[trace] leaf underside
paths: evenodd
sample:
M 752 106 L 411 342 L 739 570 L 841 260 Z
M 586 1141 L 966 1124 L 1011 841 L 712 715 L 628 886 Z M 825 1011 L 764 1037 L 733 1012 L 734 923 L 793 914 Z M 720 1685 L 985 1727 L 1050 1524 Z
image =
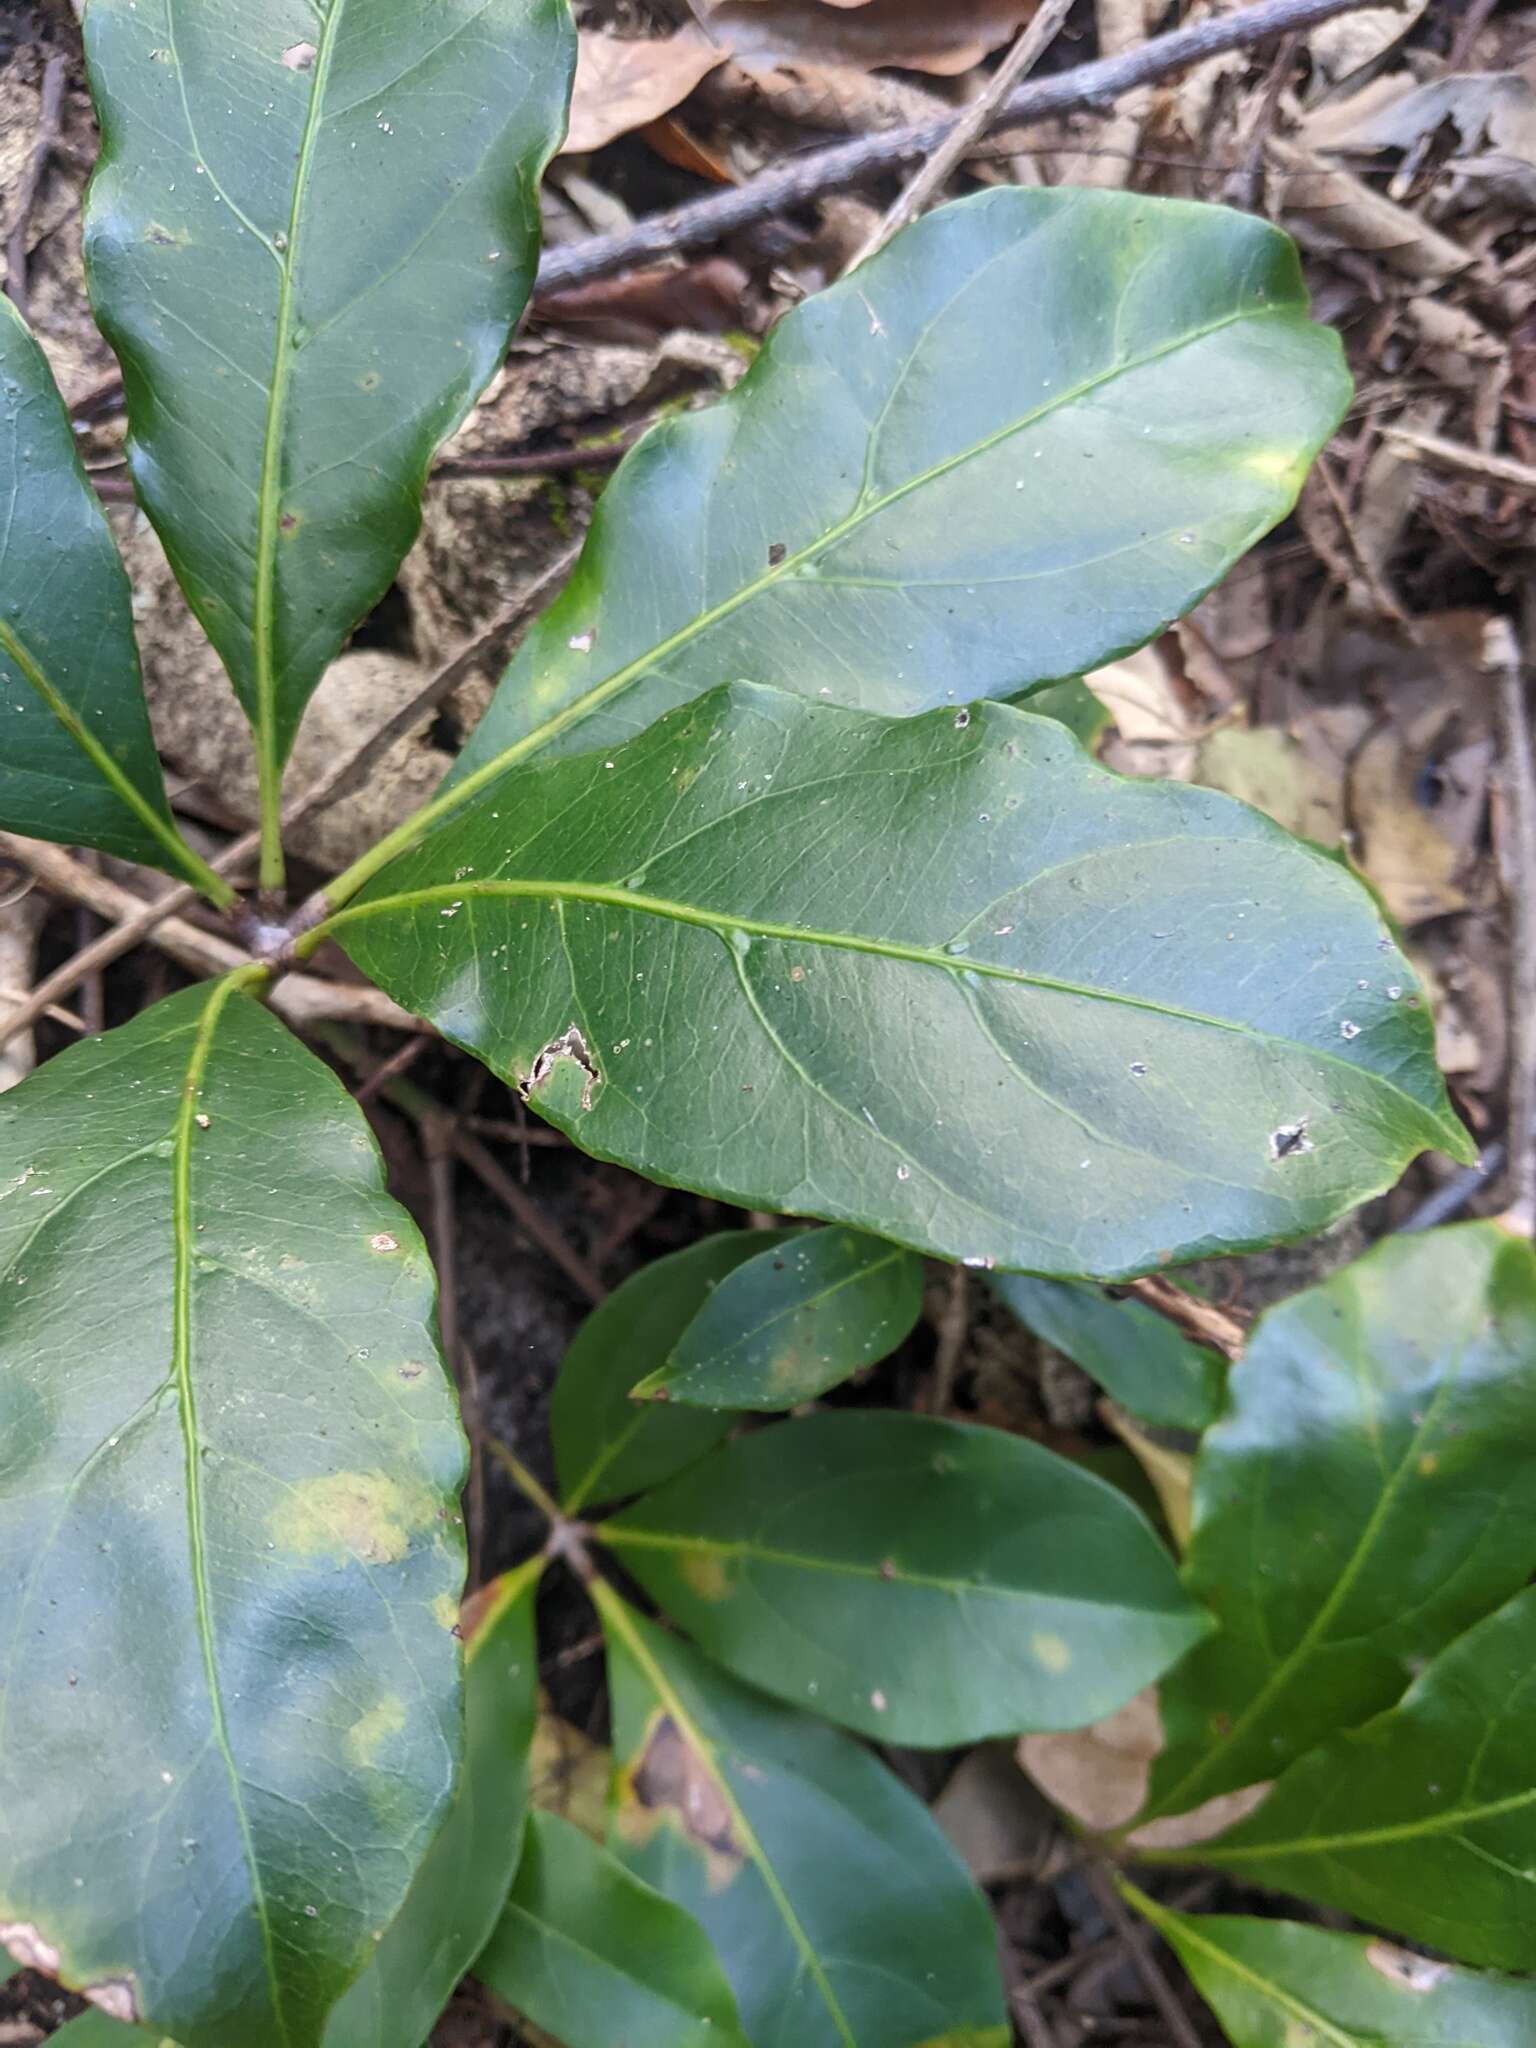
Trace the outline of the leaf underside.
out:
M 123 1028 L 63 1053 L 0 1102 L 0 1919 L 54 1950 L 62 1982 L 93 1987 L 188 2048 L 314 2048 L 333 2005 L 398 1907 L 448 1801 L 460 1746 L 455 1624 L 464 1553 L 456 1500 L 466 1461 L 451 1390 L 434 1351 L 432 1269 L 418 1234 L 386 1193 L 371 1134 L 332 1075 L 230 981 L 171 997 Z
M 1220 1412 L 1226 1363 L 1217 1353 L 1186 1338 L 1170 1322 L 1136 1299 L 1115 1299 L 1095 1285 L 1000 1273 L 991 1284 L 994 1291 L 1030 1330 L 1089 1373 L 1131 1413 L 1157 1426 L 1201 1430 Z
M 523 769 L 480 795 L 390 866 L 330 925 L 366 974 L 516 1084 L 586 1149 L 659 1179 L 756 1207 L 850 1221 L 899 1242 L 982 1265 L 1108 1277 L 1314 1231 L 1384 1186 L 1426 1145 L 1466 1155 L 1468 1140 L 1448 1108 L 1415 978 L 1369 896 L 1340 865 L 1216 792 L 1121 780 L 1096 766 L 1060 724 L 995 704 L 892 721 L 744 685 L 709 694 L 621 748 Z
M 433 454 L 495 371 L 532 279 L 538 240 L 537 182 L 562 130 L 572 57 L 570 16 L 560 0 L 92 0 L 85 22 L 87 58 L 104 141 L 86 212 L 86 257 L 95 312 L 124 369 L 134 487 L 254 726 L 265 761 L 285 759 L 308 697 L 350 630 L 384 591 L 418 530 L 420 492 Z

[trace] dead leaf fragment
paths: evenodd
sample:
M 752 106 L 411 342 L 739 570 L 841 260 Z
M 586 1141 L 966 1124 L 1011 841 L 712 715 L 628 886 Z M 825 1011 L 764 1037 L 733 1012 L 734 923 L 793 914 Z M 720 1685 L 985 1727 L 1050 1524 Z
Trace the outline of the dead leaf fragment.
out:
M 939 75 L 959 75 L 1012 35 L 1034 10 L 1035 0 L 949 0 L 941 7 L 928 0 L 713 0 L 708 17 L 710 29 L 734 56 L 768 56 L 785 62 L 804 57 L 871 67 L 889 66 L 924 70 Z
M 1026 1735 L 1016 1751 L 1022 1768 L 1059 1807 L 1091 1832 L 1106 1832 L 1130 1822 L 1145 1802 L 1152 1763 L 1164 1744 L 1155 1686 L 1149 1687 L 1112 1715 L 1087 1727 L 1058 1733 Z
M 1188 1547 L 1192 1526 L 1192 1486 L 1194 1462 L 1190 1455 L 1164 1445 L 1145 1431 L 1118 1405 L 1106 1400 L 1099 1404 L 1101 1415 L 1134 1455 L 1154 1489 L 1178 1553 L 1182 1554 Z
M 669 38 L 623 38 L 593 29 L 580 33 L 569 128 L 564 147 L 566 153 L 591 151 L 668 113 L 682 103 L 707 73 L 723 62 L 729 52 L 694 28 L 684 28 Z

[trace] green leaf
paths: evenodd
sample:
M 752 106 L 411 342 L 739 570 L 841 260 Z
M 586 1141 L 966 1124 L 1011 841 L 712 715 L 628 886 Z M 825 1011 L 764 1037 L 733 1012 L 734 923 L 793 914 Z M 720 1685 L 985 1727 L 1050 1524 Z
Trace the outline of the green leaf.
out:
M 845 1229 L 802 1232 L 787 1244 L 762 1252 L 729 1275 L 685 1330 L 664 1365 L 648 1375 L 633 1389 L 634 1396 L 741 1410 L 780 1411 L 815 1397 L 860 1369 L 889 1355 L 911 1331 L 922 1309 L 922 1262 L 885 1240 Z
M 1531 1780 L 1531 1727 L 1536 1708 L 1536 1589 L 1530 1589 L 1467 1632 L 1431 1662 L 1397 1706 L 1357 1730 L 1331 1739 L 1288 1768 L 1255 1814 L 1218 1840 L 1173 1859 L 1230 1869 L 1243 1879 L 1342 1910 L 1473 1964 L 1517 1970 L 1536 1967 L 1536 1928 L 1529 1905 L 1536 1861 L 1536 1789 Z
M 56 2048 L 146 2048 L 146 2044 L 157 2041 L 158 2037 L 143 2030 L 120 2022 L 99 2011 L 91 2011 L 67 2023 L 50 2037 Z M 176 2048 L 172 2042 L 167 2048 Z
M 589 1152 L 746 1206 L 821 1216 L 972 1263 L 1106 1277 L 1314 1230 L 1389 1183 L 1422 1146 L 1469 1146 L 1447 1103 L 1414 977 L 1368 894 L 1342 866 L 1219 793 L 1119 778 L 1096 766 L 1059 724 L 999 705 L 890 721 L 743 684 L 702 697 L 621 749 L 526 768 L 440 827 L 327 924 L 369 976 L 522 1088 Z
M 1171 1911 L 1126 1886 L 1127 1895 L 1173 1947 L 1195 1984 L 1219 2017 L 1234 2048 L 1525 2048 L 1536 2035 L 1536 1982 L 1478 1976 L 1376 1940 L 1283 1921 L 1221 1916 L 1190 1917 Z
M 636 1380 L 662 1364 L 723 1280 L 744 1263 L 793 1243 L 796 1232 L 737 1230 L 705 1238 L 681 1251 L 654 1261 L 621 1284 L 586 1318 L 562 1361 L 551 1400 L 551 1422 L 556 1468 L 567 1513 L 639 1492 L 673 1475 L 717 1443 L 737 1423 L 734 1414 L 671 1409 L 661 1404 L 636 1404 L 629 1392 Z
M 528 1810 L 529 1750 L 538 1713 L 538 1675 L 533 1609 L 543 1559 L 535 1557 L 475 1596 L 473 1622 L 466 1616 L 466 1753 L 452 1808 L 416 1876 L 401 1912 L 384 1934 L 368 1966 L 330 2016 L 323 2048 L 421 2048 L 454 1989 L 494 1930 L 519 1862 Z
M 1093 750 L 1100 736 L 1112 721 L 1109 710 L 1082 679 L 1074 679 L 1022 693 L 1013 701 L 1038 715 L 1048 716 L 1067 726 L 1087 749 Z
M 234 895 L 182 841 L 171 815 L 143 695 L 128 579 L 81 463 L 69 416 L 45 357 L 9 300 L 0 301 L 0 724 L 6 736 L 0 758 L 0 825 L 35 838 L 83 844 L 190 879 L 223 904 Z
M 366 1122 L 332 1075 L 241 989 L 251 971 L 163 1001 L 123 1028 L 70 1049 L 0 1101 L 0 1698 L 0 1921 L 56 1954 L 56 1974 L 194 2048 L 315 2048 L 326 2016 L 397 1909 L 446 1809 L 461 1746 L 456 1615 L 464 1547 L 455 1509 L 466 1457 L 451 1390 L 434 1352 L 432 1268 L 416 1230 L 388 1194 Z
M 457 783 L 557 741 L 611 747 L 687 697 L 735 676 L 892 714 L 1068 678 L 1143 643 L 1202 594 L 1292 506 L 1309 462 L 1351 395 L 1336 336 L 1310 323 L 1293 245 L 1264 222 L 1220 208 L 1104 191 L 999 189 L 936 211 L 780 323 L 733 396 L 706 413 L 676 418 L 648 434 L 605 490 L 585 551 L 565 592 L 526 639 L 455 772 Z
M 87 56 L 104 142 L 86 213 L 86 254 L 95 311 L 124 368 L 134 486 L 256 729 L 264 786 L 271 794 L 309 695 L 350 630 L 385 591 L 418 530 L 420 493 L 432 457 L 496 370 L 531 283 L 538 244 L 537 181 L 562 132 L 574 42 L 564 0 L 328 0 L 93 0 L 86 22 Z
M 736 1440 L 602 1526 L 598 1534 L 642 1585 L 708 1652 L 741 1677 L 853 1728 L 894 1743 L 946 1746 L 1024 1730 L 1077 1727 L 1118 1709 L 1201 1635 L 1207 1620 L 1181 1592 L 1172 1562 L 1134 1507 L 1114 1488 L 1028 1441 L 989 1429 L 893 1413 L 834 1410 Z
M 1129 1412 L 1157 1426 L 1203 1430 L 1220 1411 L 1227 1367 L 1219 1354 L 1184 1337 L 1169 1321 L 1135 1299 L 1117 1300 L 1096 1286 L 1011 1274 L 996 1276 L 992 1289 L 1027 1327 L 1090 1374 Z
M 1230 1379 L 1229 1412 L 1207 1435 L 1196 1466 L 1194 1534 L 1184 1573 L 1191 1593 L 1216 1612 L 1221 1625 L 1165 1682 L 1160 1697 L 1168 1745 L 1153 1770 L 1152 1811 L 1183 1811 L 1218 1793 L 1270 1777 L 1322 1737 L 1390 1706 L 1422 1663 L 1524 1584 L 1536 1565 L 1530 1486 L 1536 1446 L 1536 1254 L 1493 1223 L 1386 1239 L 1365 1257 L 1263 1316 Z
M 771 1703 L 713 1668 L 695 1651 L 637 1616 L 599 1580 L 592 1586 L 607 1637 L 617 1770 L 611 1846 L 633 1871 L 694 1915 L 712 1942 L 734 1989 L 745 2031 L 756 2048 L 1003 2048 L 1009 2039 L 991 1919 L 985 1903 L 928 1813 L 895 1777 L 847 1735 Z
M 501 1920 L 475 1967 L 475 1975 L 505 2002 L 571 2048 L 751 2048 L 739 2023 L 734 1997 L 706 1935 L 689 1913 L 632 1875 L 617 1859 L 552 1814 L 534 1813 L 517 1878 Z

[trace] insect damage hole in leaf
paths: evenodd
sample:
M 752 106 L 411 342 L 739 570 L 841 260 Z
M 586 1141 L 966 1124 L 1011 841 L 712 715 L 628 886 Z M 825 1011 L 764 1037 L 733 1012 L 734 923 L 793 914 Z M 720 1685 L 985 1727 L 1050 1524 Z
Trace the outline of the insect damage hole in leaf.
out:
M 536 1055 L 526 1079 L 518 1083 L 519 1091 L 525 1101 L 530 1101 L 537 1090 L 554 1076 L 562 1060 L 572 1063 L 582 1075 L 580 1106 L 583 1111 L 591 1110 L 594 1090 L 601 1082 L 602 1076 L 581 1028 L 573 1023 L 562 1033 L 548 1042 Z

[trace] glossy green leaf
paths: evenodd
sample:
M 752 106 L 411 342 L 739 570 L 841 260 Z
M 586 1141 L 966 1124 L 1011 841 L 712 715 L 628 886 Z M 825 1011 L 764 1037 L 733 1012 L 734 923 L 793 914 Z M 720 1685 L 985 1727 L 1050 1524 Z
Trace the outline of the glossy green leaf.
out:
M 728 1982 L 702 1928 L 686 1911 L 630 1873 L 618 1860 L 554 1814 L 535 1813 L 529 1828 L 526 1850 L 504 1913 L 474 1972 L 500 1999 L 570 2048 L 749 2048 Z
M 1165 1318 L 1135 1299 L 1117 1300 L 1097 1286 L 1014 1274 L 997 1275 L 993 1290 L 1029 1329 L 1089 1373 L 1127 1410 L 1153 1425 L 1201 1430 L 1219 1413 L 1227 1367 L 1219 1354 L 1186 1338 Z
M 665 1364 L 636 1385 L 634 1396 L 743 1410 L 779 1411 L 811 1398 L 892 1352 L 911 1330 L 922 1310 L 922 1261 L 887 1241 L 857 1231 L 826 1229 L 801 1233 L 786 1244 L 760 1253 L 726 1277 L 682 1335 Z
M 96 313 L 124 368 L 134 486 L 254 725 L 268 782 L 285 757 L 310 693 L 350 630 L 386 588 L 418 529 L 420 492 L 433 454 L 495 371 L 531 283 L 538 242 L 537 181 L 562 131 L 573 41 L 564 0 L 93 0 L 86 19 L 87 56 L 104 142 L 86 213 L 86 254 Z
M 1028 1729 L 1078 1727 L 1114 1711 L 1167 1668 L 1206 1628 L 1206 1617 L 1181 1593 L 1172 1561 L 1140 1515 L 1116 1489 L 1039 1446 L 1005 1432 L 902 1414 L 847 1410 L 822 1413 L 733 1441 L 601 1527 L 599 1534 L 646 1590 L 714 1656 L 744 1679 L 865 1733 L 897 1743 L 945 1746 Z
M 1192 1594 L 1215 1611 L 1222 1625 L 1166 1680 L 1160 1696 L 1167 1744 L 1153 1772 L 1152 1810 L 1183 1811 L 1220 1792 L 1270 1777 L 1322 1737 L 1390 1706 L 1423 1661 L 1524 1584 L 1536 1566 L 1530 1478 L 1536 1463 L 1536 1265 L 1531 1247 L 1488 1222 L 1384 1240 L 1365 1257 L 1263 1316 L 1230 1380 L 1229 1412 L 1206 1436 L 1195 1471 L 1194 1532 L 1184 1576 Z
M 1127 1887 L 1132 1902 L 1159 1929 L 1220 2019 L 1233 2048 L 1527 2048 L 1536 2035 L 1536 1982 L 1472 1974 L 1384 1942 L 1284 1921 L 1227 1916 L 1187 1916 L 1164 1908 Z
M 71 423 L 43 352 L 8 299 L 0 300 L 0 732 L 0 826 L 37 838 L 87 845 L 191 879 L 221 902 L 233 895 L 182 842 L 172 819 L 143 695 L 129 582 L 81 462 Z
M 1316 1229 L 1391 1181 L 1422 1146 L 1469 1147 L 1447 1104 L 1416 982 L 1369 895 L 1342 866 L 1219 793 L 1109 775 L 1056 723 L 996 704 L 893 721 L 739 684 L 673 713 L 627 747 L 524 769 L 434 831 L 328 924 L 369 976 L 520 1086 L 588 1151 L 746 1206 L 828 1217 L 971 1263 L 1107 1277 Z
M 780 323 L 733 396 L 706 413 L 674 419 L 646 436 L 605 491 L 586 548 L 565 593 L 523 643 L 454 776 L 493 772 L 500 757 L 563 741 L 608 747 L 704 689 L 735 676 L 892 714 L 1067 678 L 1142 643 L 1206 591 L 1293 503 L 1309 461 L 1335 425 L 1351 392 L 1336 336 L 1310 323 L 1293 245 L 1265 222 L 1219 208 L 1103 191 L 1003 188 L 936 211 Z
M 1240 1878 L 1331 1906 L 1473 1964 L 1515 1970 L 1536 1969 L 1536 1920 L 1530 1908 L 1536 1860 L 1536 1785 L 1533 1781 L 1531 1731 L 1536 1713 L 1536 1589 L 1530 1589 L 1467 1632 L 1431 1662 L 1397 1706 L 1357 1730 L 1332 1739 L 1289 1767 L 1255 1813 L 1221 1838 L 1180 1858 L 1231 1870 Z
M 666 1479 L 707 1451 L 736 1424 L 735 1415 L 635 1403 L 629 1391 L 636 1381 L 662 1364 L 721 1282 L 744 1263 L 792 1243 L 797 1233 L 779 1230 L 722 1232 L 651 1263 L 616 1288 L 586 1319 L 564 1356 L 551 1399 L 551 1422 L 556 1468 L 567 1513 L 632 1494 Z
M 324 2048 L 422 2048 L 452 1992 L 495 1928 L 519 1862 L 528 1810 L 529 1754 L 539 1703 L 534 1601 L 543 1560 L 536 1557 L 477 1594 L 473 1621 L 466 1614 L 465 1759 L 449 1816 L 422 1864 L 399 1915 L 385 1932 L 368 1966 L 332 2013 L 324 2033 Z
M 611 1845 L 629 1868 L 694 1915 L 709 1937 L 730 1980 L 752 2048 L 1005 2048 L 1009 2038 L 991 1920 L 984 1901 L 923 1805 L 858 1743 L 826 1725 L 778 1706 L 721 1673 L 685 1644 L 640 1618 L 599 1581 L 594 1587 L 607 1639 L 617 1769 Z
M 184 992 L 50 1062 L 0 1101 L 0 1812 L 0 1922 L 57 1955 L 56 1974 L 194 2048 L 315 2048 L 328 2010 L 371 1954 L 444 1815 L 461 1747 L 456 1613 L 464 1550 L 455 1507 L 466 1460 L 453 1397 L 434 1350 L 432 1270 L 418 1233 L 388 1194 L 366 1121 L 333 1077 L 234 978 Z

